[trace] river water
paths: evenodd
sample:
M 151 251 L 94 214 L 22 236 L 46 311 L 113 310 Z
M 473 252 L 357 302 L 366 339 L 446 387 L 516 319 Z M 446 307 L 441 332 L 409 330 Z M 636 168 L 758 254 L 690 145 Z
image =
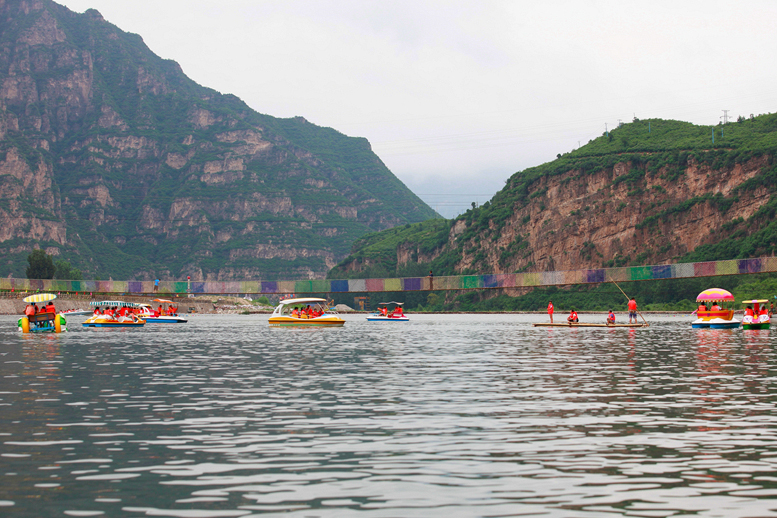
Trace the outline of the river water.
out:
M 774 331 L 695 330 L 686 317 L 651 317 L 650 329 L 601 329 L 532 328 L 532 315 L 412 315 L 410 323 L 367 323 L 362 316 L 351 316 L 343 329 L 270 329 L 265 316 L 194 315 L 185 325 L 148 325 L 143 329 L 85 329 L 71 316 L 69 333 L 34 337 L 16 332 L 16 318 L 0 317 L 0 515 L 5 517 L 74 516 L 150 516 L 196 518 L 252 516 L 317 517 L 446 517 L 507 516 L 584 517 L 640 516 L 777 517 L 777 379 Z

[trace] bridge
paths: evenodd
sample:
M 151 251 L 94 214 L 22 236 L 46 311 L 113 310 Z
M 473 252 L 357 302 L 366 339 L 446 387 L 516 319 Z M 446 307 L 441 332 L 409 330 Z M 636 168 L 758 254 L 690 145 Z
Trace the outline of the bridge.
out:
M 43 291 L 72 293 L 185 295 L 190 294 L 214 295 L 245 294 L 265 295 L 274 294 L 316 294 L 454 290 L 470 290 L 541 287 L 604 283 L 612 281 L 619 282 L 644 281 L 777 272 L 777 256 L 719 261 L 561 271 L 449 276 L 329 280 L 286 280 L 202 281 L 160 281 L 158 291 L 154 291 L 154 281 L 84 280 L 52 280 L 0 278 L 0 291 Z

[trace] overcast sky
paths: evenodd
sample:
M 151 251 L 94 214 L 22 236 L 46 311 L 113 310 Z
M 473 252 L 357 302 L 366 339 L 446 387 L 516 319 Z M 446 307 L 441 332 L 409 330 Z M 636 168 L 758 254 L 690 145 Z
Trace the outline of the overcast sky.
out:
M 413 191 L 447 218 L 489 199 L 514 172 L 552 160 L 614 126 L 633 117 L 674 119 L 709 125 L 719 123 L 725 109 L 732 116 L 777 112 L 777 1 L 515 1 L 221 0 L 58 0 L 77 13 L 93 7 L 122 30 L 140 34 L 154 53 L 178 62 L 189 77 L 207 87 L 236 95 L 257 111 L 279 117 L 301 116 L 318 125 L 332 127 L 348 135 L 366 137 L 382 160 Z

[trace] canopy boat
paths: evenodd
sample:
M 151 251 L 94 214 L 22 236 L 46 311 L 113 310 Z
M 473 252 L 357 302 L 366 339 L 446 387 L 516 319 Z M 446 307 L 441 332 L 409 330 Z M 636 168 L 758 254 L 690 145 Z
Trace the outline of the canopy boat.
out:
M 50 302 L 56 299 L 57 295 L 49 293 L 39 293 L 24 298 L 23 301 L 29 305 L 25 310 L 25 315 L 18 319 L 18 328 L 20 332 L 25 333 L 50 332 L 59 333 L 67 331 L 66 324 L 66 320 L 64 316 L 56 314 L 53 304 L 47 304 L 36 311 L 37 304 Z
M 175 302 L 171 300 L 157 298 L 152 300 L 152 302 L 158 303 L 160 310 L 154 311 L 151 305 L 145 304 L 140 305 L 142 309 L 139 314 L 147 323 L 185 323 L 189 320 L 178 315 L 177 311 L 177 307 L 171 305 Z
M 94 314 L 83 322 L 81 326 L 88 327 L 142 327 L 146 321 L 139 317 L 134 311 L 139 309 L 140 305 L 136 303 L 121 301 L 94 301 L 89 304 L 96 307 Z M 101 306 L 105 306 L 104 312 L 98 312 Z M 122 311 L 125 307 L 127 310 Z M 119 314 L 120 312 L 125 314 Z
M 718 303 L 729 303 L 735 300 L 734 296 L 726 290 L 718 288 L 711 288 L 700 293 L 696 298 L 697 302 L 710 304 L 707 306 L 700 305 L 696 312 L 698 319 L 692 322 L 692 328 L 707 328 L 718 329 L 737 328 L 742 323 L 738 320 L 734 319 L 734 310 L 720 307 Z
M 367 321 L 380 321 L 403 322 L 409 321 L 409 319 L 403 312 L 402 306 L 404 303 L 391 301 L 393 302 L 383 302 L 378 304 L 379 308 L 379 312 L 372 313 L 367 316 Z
M 345 320 L 338 316 L 335 310 L 328 304 L 326 299 L 316 298 L 294 298 L 290 299 L 281 300 L 268 320 L 271 327 L 296 326 L 339 327 L 344 326 Z
M 770 329 L 770 317 L 766 305 L 769 301 L 765 299 L 742 300 L 743 305 L 744 304 L 752 305 L 753 307 L 748 306 L 745 310 L 745 315 L 742 320 L 742 325 L 743 329 Z

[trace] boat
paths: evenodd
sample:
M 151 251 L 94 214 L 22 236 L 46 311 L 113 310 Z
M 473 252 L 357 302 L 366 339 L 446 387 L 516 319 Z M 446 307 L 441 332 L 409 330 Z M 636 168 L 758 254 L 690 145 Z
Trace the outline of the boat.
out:
M 753 305 L 753 309 L 754 315 L 745 314 L 742 320 L 742 329 L 770 329 L 770 318 L 769 313 L 759 314 L 760 311 L 766 308 L 765 304 L 769 302 L 767 299 L 754 299 L 752 300 L 746 300 L 741 302 L 745 304 Z M 760 307 L 763 303 L 764 307 Z
M 127 327 L 144 327 L 145 321 L 136 314 L 132 313 L 127 316 L 114 317 L 113 315 L 107 315 L 100 313 L 95 313 L 81 324 L 84 327 L 100 327 L 104 328 Z M 121 301 L 107 301 L 94 301 L 89 304 L 98 308 L 102 306 L 109 308 L 128 307 L 133 309 L 137 309 L 141 306 L 136 303 Z
M 593 327 L 616 328 L 632 328 L 649 327 L 649 324 L 645 323 L 623 324 L 614 324 L 592 323 L 568 322 L 562 323 L 533 323 L 533 327 Z
M 692 328 L 703 328 L 720 329 L 739 328 L 741 321 L 734 319 L 734 309 L 720 308 L 716 309 L 698 310 L 696 312 L 698 319 L 692 322 Z M 695 301 L 715 304 L 722 303 L 729 303 L 735 300 L 734 296 L 726 290 L 719 288 L 711 288 L 701 292 L 697 297 Z
M 330 306 L 326 299 L 318 298 L 292 298 L 283 300 L 282 299 L 269 318 L 269 326 L 274 327 L 299 326 L 334 327 L 340 327 L 344 325 L 345 320 L 338 316 L 336 310 Z M 312 311 L 316 311 L 319 316 L 309 317 L 306 315 L 293 315 L 294 309 L 306 309 L 309 305 Z
M 173 304 L 172 300 L 156 298 L 151 300 L 163 306 L 161 314 L 156 314 L 151 305 L 147 304 L 140 304 L 141 311 L 137 314 L 148 323 L 166 323 L 171 324 L 188 322 L 188 319 L 182 317 L 177 314 L 177 308 L 174 308 L 174 314 L 167 314 L 167 309 Z
M 59 333 L 67 331 L 66 322 L 66 318 L 52 310 L 48 311 L 42 311 L 31 314 L 26 314 L 18 319 L 18 328 L 21 333 L 31 333 L 48 332 Z M 38 293 L 24 298 L 23 301 L 29 304 L 34 304 L 48 302 L 55 300 L 57 295 L 50 293 Z
M 391 301 L 393 302 L 384 302 L 377 304 L 384 307 L 382 310 L 374 313 L 370 313 L 367 317 L 367 321 L 379 321 L 402 322 L 406 322 L 410 319 L 402 311 L 402 306 L 404 303 Z
M 64 310 L 59 312 L 59 314 L 66 316 L 75 316 L 92 315 L 93 313 L 92 311 L 88 310 L 75 309 L 71 309 L 69 310 Z

